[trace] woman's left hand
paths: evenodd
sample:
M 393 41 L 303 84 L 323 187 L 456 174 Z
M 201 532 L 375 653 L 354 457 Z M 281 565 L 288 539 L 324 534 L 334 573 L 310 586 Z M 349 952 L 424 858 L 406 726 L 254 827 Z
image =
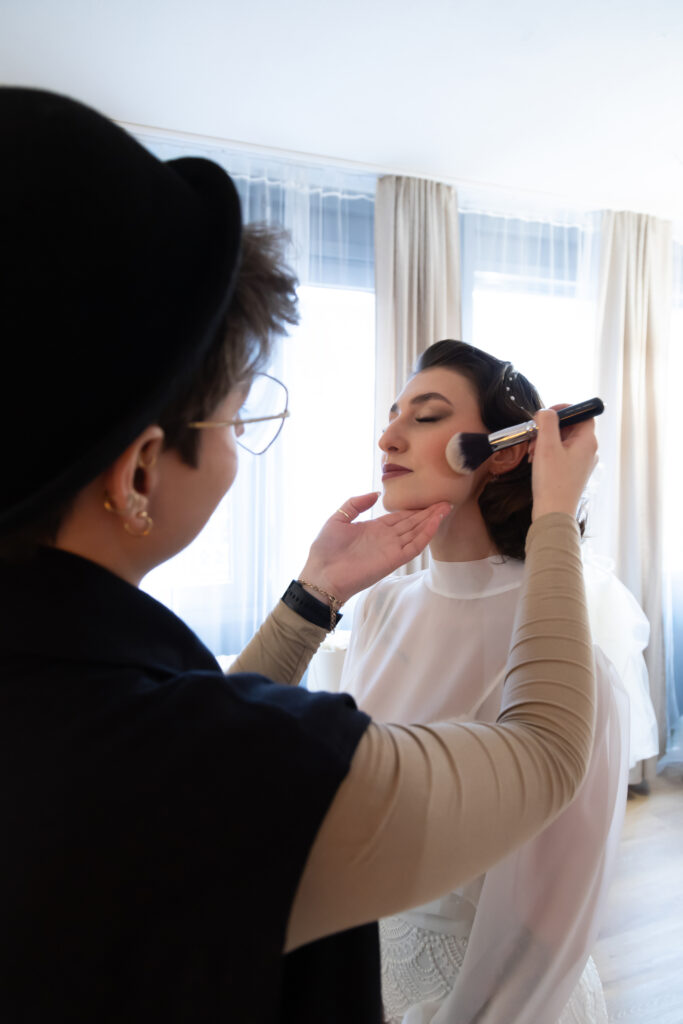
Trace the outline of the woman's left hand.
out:
M 425 509 L 390 513 L 376 519 L 355 523 L 355 518 L 373 506 L 378 499 L 378 491 L 348 499 L 325 524 L 311 547 L 308 559 L 299 577 L 336 596 L 343 603 L 356 593 L 370 586 L 421 553 L 434 535 L 444 516 L 451 512 L 452 506 L 446 502 L 440 502 Z

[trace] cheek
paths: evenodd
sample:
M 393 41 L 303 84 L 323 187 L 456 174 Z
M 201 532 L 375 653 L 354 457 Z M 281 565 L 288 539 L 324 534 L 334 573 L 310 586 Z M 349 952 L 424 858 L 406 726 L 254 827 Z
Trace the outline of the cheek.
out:
M 459 421 L 457 431 L 452 424 L 429 439 L 425 445 L 416 464 L 424 471 L 424 476 L 438 482 L 450 491 L 453 500 L 465 501 L 469 498 L 478 497 L 484 484 L 491 474 L 485 462 L 471 474 L 456 474 L 446 459 L 446 447 L 456 433 L 469 432 L 477 432 L 477 423 Z
M 238 448 L 233 438 L 231 441 L 227 441 L 222 450 L 217 457 L 216 462 L 216 478 L 218 486 L 220 486 L 224 492 L 231 486 L 237 474 L 239 461 L 238 452 Z
M 208 431 L 203 439 L 205 443 L 201 452 L 199 470 L 202 478 L 205 482 L 206 493 L 208 500 L 217 503 L 232 484 L 237 473 L 238 465 L 238 449 L 234 437 L 227 432 L 221 431 L 212 436 L 208 436 Z
M 425 444 L 416 461 L 418 468 L 432 474 L 437 475 L 446 482 L 455 482 L 460 479 L 453 471 L 446 458 L 446 448 L 454 433 L 452 429 L 445 431 L 440 431 L 438 435 L 431 438 Z
M 457 508 L 477 500 L 490 473 L 482 467 L 472 474 L 455 474 L 445 458 L 445 446 L 452 435 L 450 431 L 444 438 L 429 441 L 415 460 L 415 473 L 389 481 L 384 485 L 383 502 L 386 511 L 398 511 L 410 508 L 422 508 L 439 501 L 448 501 Z

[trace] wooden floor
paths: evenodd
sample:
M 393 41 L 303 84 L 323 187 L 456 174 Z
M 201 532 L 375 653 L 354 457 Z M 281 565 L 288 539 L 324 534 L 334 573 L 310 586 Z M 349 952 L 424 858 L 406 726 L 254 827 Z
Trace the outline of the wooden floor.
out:
M 631 795 L 628 802 L 615 879 L 610 891 L 604 925 L 593 954 L 603 981 L 610 1023 L 627 1022 L 634 1024 L 683 1024 L 683 770 L 668 769 L 666 774 L 652 781 L 650 795 Z

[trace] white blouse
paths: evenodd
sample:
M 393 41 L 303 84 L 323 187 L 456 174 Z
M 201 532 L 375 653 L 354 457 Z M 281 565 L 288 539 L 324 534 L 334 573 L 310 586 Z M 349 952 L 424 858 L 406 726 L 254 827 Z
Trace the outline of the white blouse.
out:
M 598 695 L 596 738 L 589 772 L 575 800 L 546 830 L 475 881 L 429 904 L 382 922 L 383 984 L 387 1015 L 410 1024 L 468 1024 L 552 1024 L 561 1016 L 586 967 L 597 933 L 606 890 L 613 870 L 623 818 L 628 764 L 628 700 L 611 662 L 596 648 Z M 361 708 L 379 720 L 402 724 L 436 721 L 458 716 L 463 720 L 496 721 L 523 571 L 522 562 L 497 556 L 473 562 L 431 562 L 428 570 L 407 576 L 386 578 L 365 594 L 357 607 L 340 688 L 352 694 Z M 604 1004 L 594 969 L 590 964 L 582 984 L 599 988 L 588 996 L 600 1004 L 594 1015 L 586 1008 L 586 1021 L 603 1020 Z

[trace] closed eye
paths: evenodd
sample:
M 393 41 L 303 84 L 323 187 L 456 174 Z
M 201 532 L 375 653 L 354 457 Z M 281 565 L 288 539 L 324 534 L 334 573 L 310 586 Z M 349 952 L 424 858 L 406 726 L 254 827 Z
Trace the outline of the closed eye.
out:
M 426 423 L 437 422 L 443 418 L 439 416 L 435 416 L 431 417 L 416 417 L 416 422 L 422 423 Z

